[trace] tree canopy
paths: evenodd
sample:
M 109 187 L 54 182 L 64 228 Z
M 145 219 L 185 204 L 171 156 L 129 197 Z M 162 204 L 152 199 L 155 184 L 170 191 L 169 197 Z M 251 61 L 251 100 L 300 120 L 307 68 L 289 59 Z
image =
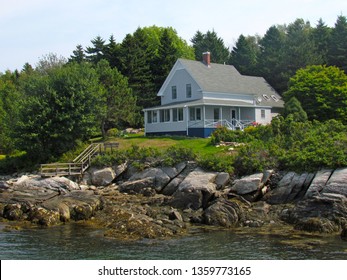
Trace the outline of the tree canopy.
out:
M 288 101 L 293 97 L 299 100 L 309 119 L 323 121 L 331 119 L 339 120 L 344 123 L 347 123 L 347 75 L 340 69 L 334 66 L 326 66 L 314 65 L 298 70 L 294 76 L 290 79 L 289 88 L 284 95 L 285 99 Z

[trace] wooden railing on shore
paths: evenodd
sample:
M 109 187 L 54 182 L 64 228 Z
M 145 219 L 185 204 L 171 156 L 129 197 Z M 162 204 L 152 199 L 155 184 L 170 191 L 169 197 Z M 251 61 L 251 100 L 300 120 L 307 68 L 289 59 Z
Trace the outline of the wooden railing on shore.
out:
M 60 176 L 64 176 L 81 175 L 90 167 L 91 163 L 91 159 L 98 154 L 105 153 L 109 148 L 112 152 L 114 148 L 118 148 L 119 143 L 93 143 L 87 147 L 84 151 L 71 162 L 69 163 L 59 163 L 41 164 L 40 171 L 41 176 L 45 177 Z

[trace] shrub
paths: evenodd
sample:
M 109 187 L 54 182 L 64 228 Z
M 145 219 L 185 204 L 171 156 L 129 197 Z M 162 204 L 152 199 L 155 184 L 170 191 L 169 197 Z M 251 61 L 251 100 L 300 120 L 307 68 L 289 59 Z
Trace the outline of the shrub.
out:
M 207 170 L 209 170 L 219 172 L 226 172 L 230 174 L 234 173 L 233 163 L 234 159 L 233 156 L 228 155 L 220 156 L 216 157 L 215 155 L 207 155 L 200 157 L 198 160 L 198 165 Z
M 163 164 L 166 165 L 171 166 L 178 163 L 185 161 L 194 160 L 196 159 L 196 155 L 193 151 L 192 149 L 184 147 L 172 146 L 165 151 L 164 156 Z
M 107 137 L 117 137 L 121 136 L 121 132 L 116 128 L 112 128 L 108 130 L 106 134 Z

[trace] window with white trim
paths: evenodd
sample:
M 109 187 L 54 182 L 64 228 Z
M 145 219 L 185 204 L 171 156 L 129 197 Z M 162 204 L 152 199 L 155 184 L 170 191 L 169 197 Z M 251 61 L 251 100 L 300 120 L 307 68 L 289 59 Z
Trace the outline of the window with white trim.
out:
M 172 86 L 172 99 L 177 99 L 177 87 L 176 86 Z
M 170 122 L 170 110 L 168 109 L 162 109 L 164 110 L 160 110 L 160 122 Z
M 186 98 L 191 98 L 192 97 L 192 93 L 191 84 L 186 84 Z
M 261 118 L 264 119 L 265 119 L 266 115 L 266 112 L 263 108 L 261 111 Z
M 183 108 L 174 108 L 173 110 L 172 108 L 173 114 L 173 122 L 177 122 L 178 120 L 178 122 L 183 121 Z
M 189 112 L 190 118 L 189 116 L 190 121 L 201 120 L 201 109 L 200 107 L 194 108 L 196 107 L 191 107 L 189 108 Z

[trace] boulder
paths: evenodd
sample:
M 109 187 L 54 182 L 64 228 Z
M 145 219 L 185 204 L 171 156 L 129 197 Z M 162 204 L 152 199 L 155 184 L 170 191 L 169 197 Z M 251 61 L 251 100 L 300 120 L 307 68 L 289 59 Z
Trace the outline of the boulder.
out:
M 298 175 L 296 174 L 293 178 L 293 179 L 290 186 L 291 190 L 291 192 L 288 197 L 286 202 L 291 202 L 298 198 L 299 195 L 305 187 L 305 182 L 307 182 L 307 178 L 311 176 L 311 175 L 307 173 L 302 173 L 304 174 Z
M 262 181 L 263 175 L 263 173 L 259 173 L 247 176 L 240 179 L 235 180 L 233 185 L 230 190 L 240 195 L 242 195 L 250 193 L 257 191 L 261 189 L 263 185 Z
M 164 167 L 162 168 L 161 168 L 163 172 L 169 176 L 171 180 L 172 179 L 174 178 L 179 174 L 176 168 L 174 167 Z
M 183 220 L 182 215 L 175 209 L 173 209 L 169 214 L 169 219 L 172 220 L 178 220 L 182 222 Z
M 216 186 L 214 182 L 217 173 L 211 172 L 206 172 L 198 168 L 197 168 L 192 172 L 190 172 L 188 176 L 181 182 L 176 191 L 173 195 L 173 199 L 170 203 L 173 207 L 185 209 L 186 208 L 191 208 L 195 210 L 206 206 L 208 202 L 216 191 Z
M 14 185 L 15 189 L 19 189 L 36 190 L 40 189 L 43 190 L 51 190 L 65 193 L 65 192 L 73 190 L 78 190 L 79 188 L 78 184 L 64 177 L 42 178 L 39 176 L 27 177 L 29 176 L 22 176 L 22 177 L 18 179 L 16 183 L 14 183 Z
M 19 220 L 21 219 L 23 215 L 23 210 L 22 212 L 21 205 L 18 203 L 14 204 L 9 204 L 4 207 L 2 216 L 7 219 L 10 220 Z
M 286 203 L 288 200 L 289 196 L 297 182 L 300 176 L 298 175 L 294 172 L 289 172 L 282 178 L 278 184 L 277 188 L 274 189 L 264 195 L 263 200 L 270 204 L 277 204 Z
M 347 168 L 341 168 L 343 169 L 338 169 L 333 172 L 325 187 L 323 188 L 322 193 L 334 193 L 343 195 L 347 197 Z
M 123 183 L 119 186 L 119 191 L 131 194 L 140 193 L 145 189 L 149 188 L 153 188 L 155 183 L 154 182 L 155 178 L 153 177 L 149 177 L 147 178 L 131 181 L 127 181 Z
M 125 163 L 115 166 L 115 168 L 114 169 L 116 177 L 117 178 L 123 174 L 127 170 L 128 166 L 128 162 L 123 162 Z
M 170 180 L 170 178 L 162 169 L 156 168 L 149 168 L 141 172 L 135 174 L 129 178 L 129 181 L 136 181 L 143 180 L 151 178 L 152 180 L 152 185 L 151 187 L 155 189 L 158 193 L 165 187 Z
M 304 197 L 306 198 L 310 198 L 318 194 L 322 191 L 329 179 L 333 171 L 329 169 L 324 169 L 326 170 L 321 170 L 317 172 Z
M 230 176 L 229 173 L 223 172 L 219 173 L 218 173 L 215 179 L 215 183 L 218 190 L 219 190 L 223 188 L 228 184 L 230 180 Z
M 99 186 L 106 186 L 112 183 L 112 182 L 116 177 L 116 175 L 112 168 L 103 168 L 105 169 L 96 170 L 90 175 L 92 175 L 92 179 L 91 180 L 94 185 Z
M 294 224 L 296 228 L 308 231 L 317 231 L 326 233 L 338 231 L 341 226 L 342 225 L 346 224 L 347 210 L 347 199 L 345 196 L 337 194 L 330 194 L 326 193 L 326 194 L 317 195 L 300 201 L 289 209 L 285 209 L 280 215 L 281 219 L 291 224 Z
M 176 177 L 167 184 L 162 191 L 162 194 L 169 196 L 173 195 L 178 188 L 179 184 L 183 181 L 183 178 L 180 178 Z
M 236 202 L 230 201 L 223 199 L 219 199 L 214 201 L 212 205 L 211 205 L 205 210 L 203 215 L 204 221 L 207 225 L 213 225 L 217 226 L 230 227 L 235 225 L 241 220 L 242 214 L 242 210 Z
M 347 241 L 347 224 L 345 224 L 342 228 L 341 234 L 340 235 L 342 240 Z
M 34 223 L 44 226 L 49 226 L 56 225 L 60 223 L 60 216 L 58 212 L 45 209 L 41 207 L 34 207 L 29 210 L 28 215 L 28 220 L 29 220 Z

